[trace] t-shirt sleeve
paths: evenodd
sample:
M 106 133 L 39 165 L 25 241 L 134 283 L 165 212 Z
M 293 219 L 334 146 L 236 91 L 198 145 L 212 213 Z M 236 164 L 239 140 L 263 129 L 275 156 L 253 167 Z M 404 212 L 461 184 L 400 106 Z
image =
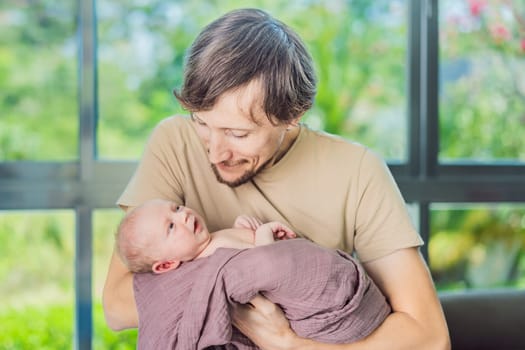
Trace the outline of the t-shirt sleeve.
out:
M 184 144 L 181 139 L 175 140 L 182 134 L 177 132 L 177 124 L 168 118 L 162 121 L 155 127 L 147 142 L 141 159 L 132 177 L 117 202 L 120 207 L 135 207 L 147 200 L 157 198 L 167 199 L 179 203 L 183 203 L 182 178 L 182 170 L 177 158 L 183 151 Z
M 355 216 L 354 248 L 360 260 L 366 262 L 385 256 L 397 250 L 410 247 L 422 246 L 423 241 L 411 222 L 406 205 L 395 181 L 384 161 L 368 149 L 364 154 L 361 162 L 358 180 L 358 194 L 356 206 L 357 210 Z

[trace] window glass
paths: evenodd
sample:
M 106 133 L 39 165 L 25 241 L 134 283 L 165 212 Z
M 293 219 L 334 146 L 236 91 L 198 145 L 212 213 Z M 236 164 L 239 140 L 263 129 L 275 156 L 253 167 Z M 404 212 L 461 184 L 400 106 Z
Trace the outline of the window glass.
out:
M 71 349 L 73 342 L 74 308 L 74 231 L 74 214 L 70 211 L 0 211 L 0 282 L 0 323 L 2 327 L 0 334 L 0 349 Z
M 113 249 L 114 239 L 114 235 L 119 222 L 123 215 L 122 211 L 118 209 L 94 210 L 93 222 L 93 309 L 94 330 L 93 339 L 93 349 L 109 349 L 132 350 L 136 349 L 136 344 L 137 330 L 128 330 L 115 332 L 108 328 L 104 318 L 102 303 L 102 292 L 109 263 Z
M 431 227 L 429 247 L 429 263 L 437 288 L 441 290 L 454 289 L 480 289 L 506 287 L 513 288 L 525 288 L 525 204 L 516 205 L 504 204 L 471 205 L 463 204 L 433 204 L 431 208 Z
M 525 162 L 525 61 L 525 4 L 522 0 L 494 1 L 471 0 L 467 1 L 445 0 L 440 2 L 439 40 L 440 50 L 440 116 L 440 161 L 451 161 L 465 159 L 486 162 L 496 160 L 511 160 Z
M 43 1 L 31 2 L 7 0 L 0 3 L 0 92 L 0 161 L 31 160 L 70 160 L 77 158 L 78 127 L 77 73 L 74 1 Z
M 100 111 L 98 148 L 100 158 L 139 158 L 147 136 L 159 119 L 182 112 L 171 92 L 174 87 L 180 86 L 185 51 L 202 27 L 223 13 L 234 8 L 254 6 L 268 11 L 291 26 L 302 36 L 314 57 L 320 82 L 315 107 L 305 116 L 305 122 L 312 127 L 343 135 L 367 145 L 391 159 L 406 160 L 406 97 L 407 1 L 303 1 L 270 0 L 247 3 L 238 1 L 202 2 L 145 1 L 119 2 L 103 0 L 97 2 L 99 25 L 99 89 Z

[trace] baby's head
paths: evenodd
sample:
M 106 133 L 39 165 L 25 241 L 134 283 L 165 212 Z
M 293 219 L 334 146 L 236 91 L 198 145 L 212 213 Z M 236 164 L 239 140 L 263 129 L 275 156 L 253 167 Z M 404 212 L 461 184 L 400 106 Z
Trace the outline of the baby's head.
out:
M 141 232 L 142 229 L 149 220 L 148 216 L 147 203 L 133 209 L 125 215 L 118 227 L 116 237 L 116 244 L 117 250 L 121 258 L 130 271 L 138 273 L 147 272 L 151 272 L 153 264 L 157 259 L 153 256 L 155 241 L 157 235 L 152 232 Z
M 168 271 L 177 267 L 183 262 L 192 260 L 198 256 L 210 241 L 210 235 L 202 218 L 190 209 L 166 200 L 157 199 L 148 201 L 130 211 L 123 219 L 118 228 L 116 236 L 117 249 L 123 261 L 132 272 L 149 272 L 160 273 Z

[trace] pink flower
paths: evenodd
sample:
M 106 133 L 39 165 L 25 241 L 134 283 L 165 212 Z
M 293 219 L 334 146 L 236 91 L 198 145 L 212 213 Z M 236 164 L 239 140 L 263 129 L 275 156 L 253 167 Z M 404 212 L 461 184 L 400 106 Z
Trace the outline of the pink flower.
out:
M 520 44 L 520 45 L 522 52 L 525 52 L 525 38 L 523 39 L 521 39 Z
M 479 16 L 481 12 L 482 12 L 486 5 L 486 0 L 468 0 L 470 11 L 470 13 L 474 16 Z
M 493 38 L 496 42 L 500 42 L 507 41 L 511 39 L 511 33 L 508 29 L 508 28 L 501 24 L 495 24 L 490 27 L 490 32 Z

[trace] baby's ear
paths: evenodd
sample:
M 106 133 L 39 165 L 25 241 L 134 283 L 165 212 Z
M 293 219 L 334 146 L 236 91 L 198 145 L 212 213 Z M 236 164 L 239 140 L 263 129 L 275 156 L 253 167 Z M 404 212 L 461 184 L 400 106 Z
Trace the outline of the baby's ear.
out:
M 163 261 L 155 262 L 152 267 L 152 271 L 156 274 L 160 274 L 177 268 L 180 264 L 180 261 L 173 260 L 169 260 L 167 261 Z

